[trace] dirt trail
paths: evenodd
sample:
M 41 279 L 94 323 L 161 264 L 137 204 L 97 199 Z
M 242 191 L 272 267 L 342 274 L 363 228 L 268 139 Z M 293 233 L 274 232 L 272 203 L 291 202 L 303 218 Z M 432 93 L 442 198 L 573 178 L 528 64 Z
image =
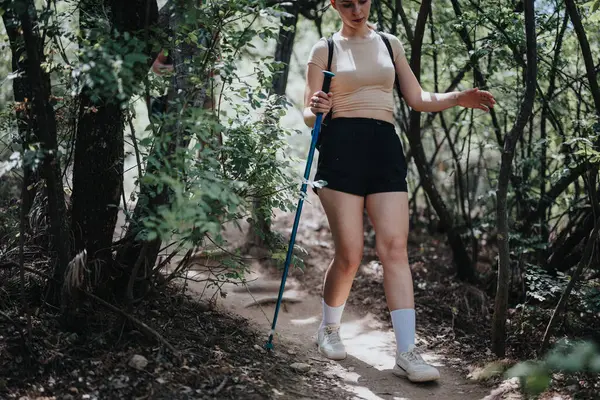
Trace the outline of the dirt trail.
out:
M 341 380 L 345 389 L 356 394 L 357 399 L 404 399 L 409 400 L 431 399 L 458 400 L 481 399 L 490 391 L 465 381 L 463 377 L 452 369 L 445 367 L 445 359 L 434 353 L 424 353 L 424 359 L 441 369 L 442 379 L 436 384 L 415 385 L 393 375 L 391 369 L 394 364 L 394 354 L 395 348 L 393 332 L 386 328 L 369 313 L 364 314 L 348 306 L 345 310 L 342 323 L 341 334 L 348 351 L 347 360 L 336 362 L 325 359 L 319 354 L 314 343 L 314 334 L 320 322 L 321 304 L 319 298 L 297 289 L 298 283 L 292 278 L 286 286 L 284 298 L 289 299 L 302 300 L 298 302 L 286 302 L 279 314 L 275 341 L 275 351 L 284 352 L 291 350 L 297 355 L 299 362 L 318 363 L 330 374 L 338 376 Z M 277 294 L 276 287 L 279 282 L 270 280 L 255 273 L 249 279 L 256 279 L 261 285 L 249 285 L 247 290 L 242 287 L 230 286 L 226 288 L 228 293 L 226 298 L 219 300 L 220 306 L 252 321 L 258 329 L 262 330 L 266 341 L 275 304 L 266 303 L 260 306 L 252 305 L 257 300 L 274 298 Z M 279 343 L 280 337 L 293 345 L 291 349 Z M 195 291 L 202 291 L 204 286 L 190 288 Z
M 318 353 L 314 339 L 321 315 L 321 301 L 319 297 L 301 288 L 310 280 L 303 281 L 307 276 L 294 272 L 287 281 L 284 297 L 285 301 L 278 318 L 274 351 L 295 354 L 298 362 L 303 362 L 322 367 L 325 373 L 339 377 L 341 384 L 346 391 L 354 393 L 356 399 L 375 399 L 416 400 L 427 399 L 460 400 L 483 399 L 490 390 L 469 382 L 441 355 L 430 352 L 424 353 L 424 359 L 440 368 L 442 379 L 437 383 L 416 385 L 393 375 L 391 371 L 394 364 L 395 343 L 393 332 L 366 310 L 358 309 L 349 304 L 345 308 L 341 331 L 348 353 L 347 359 L 338 362 L 325 359 Z M 227 285 L 222 288 L 227 292 L 226 298 L 219 298 L 217 304 L 225 310 L 233 312 L 246 318 L 264 333 L 265 341 L 268 336 L 275 307 L 273 299 L 277 297 L 280 275 L 276 276 L 265 271 L 257 262 L 252 268 L 253 273 L 246 278 L 250 281 L 247 287 Z M 309 196 L 312 203 L 305 207 L 298 239 L 300 243 L 307 246 L 312 239 L 314 245 L 315 216 L 321 221 L 318 200 Z M 212 294 L 204 284 L 191 284 L 190 289 L 206 297 Z M 278 225 L 287 234 L 284 225 Z M 262 304 L 257 307 L 255 300 Z M 320 247 L 327 246 L 321 242 Z

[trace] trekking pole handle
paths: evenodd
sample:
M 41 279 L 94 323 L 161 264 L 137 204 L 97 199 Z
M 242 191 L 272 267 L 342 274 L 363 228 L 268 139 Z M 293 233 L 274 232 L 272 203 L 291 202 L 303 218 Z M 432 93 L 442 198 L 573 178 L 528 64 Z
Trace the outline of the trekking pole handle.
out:
M 332 78 L 335 76 L 332 72 L 324 70 L 323 69 L 324 79 L 322 89 L 323 92 L 328 93 L 330 89 L 330 86 Z

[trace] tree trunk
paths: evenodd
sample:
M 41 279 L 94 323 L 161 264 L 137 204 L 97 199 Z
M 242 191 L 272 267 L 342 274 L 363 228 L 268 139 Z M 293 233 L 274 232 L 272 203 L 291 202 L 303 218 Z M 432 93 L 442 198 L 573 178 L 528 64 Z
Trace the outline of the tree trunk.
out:
M 381 2 L 377 1 L 374 5 L 377 17 L 377 25 L 379 30 L 383 31 L 387 31 L 385 26 L 384 15 Z
M 49 300 L 56 305 L 60 302 L 60 288 L 69 259 L 69 238 L 66 228 L 66 211 L 63 187 L 61 177 L 60 161 L 57 157 L 57 128 L 54 110 L 50 102 L 51 87 L 49 75 L 40 67 L 43 61 L 43 43 L 37 29 L 37 14 L 33 0 L 22 0 L 19 17 L 23 34 L 27 60 L 26 72 L 32 95 L 32 117 L 31 121 L 34 134 L 40 142 L 44 154 L 44 158 L 41 170 L 41 176 L 45 181 L 48 199 L 48 209 L 53 250 L 56 254 L 56 262 L 53 277 L 49 284 Z
M 562 25 L 556 41 L 556 46 L 549 75 L 549 79 L 548 90 L 546 96 L 546 100 L 543 104 L 542 109 L 540 124 L 541 153 L 540 157 L 541 163 L 539 172 L 540 180 L 540 199 L 544 198 L 546 194 L 547 176 L 547 133 L 546 124 L 550 111 L 550 106 L 549 102 L 554 96 L 556 77 L 558 69 L 558 64 L 561 57 L 562 45 L 565 32 L 567 27 L 568 17 L 566 11 Z M 541 227 L 540 234 L 544 243 L 547 241 L 549 233 L 548 224 L 545 211 L 538 221 Z
M 138 276 L 149 277 L 158 257 L 161 243 L 160 237 L 147 242 L 144 232 L 143 220 L 149 216 L 155 214 L 160 207 L 170 203 L 170 193 L 167 185 L 148 184 L 141 176 L 140 191 L 131 222 L 126 232 L 124 246 L 119 249 L 117 256 L 118 264 L 126 267 L 126 272 L 114 283 L 119 295 L 125 295 L 126 288 L 130 297 L 146 293 L 148 280 L 144 279 L 133 288 L 127 288 L 136 264 L 142 267 L 135 271 Z M 182 116 L 189 107 L 203 107 L 207 96 L 206 86 L 198 90 L 198 84 L 188 78 L 208 77 L 208 69 L 212 67 L 210 62 L 204 66 L 207 70 L 194 70 L 190 72 L 190 68 L 197 68 L 191 63 L 205 49 L 214 49 L 217 36 L 202 35 L 202 43 L 191 44 L 181 40 L 174 36 L 170 48 L 175 72 L 168 95 L 171 109 L 169 114 Z M 145 175 L 155 175 L 168 164 L 179 148 L 187 148 L 190 135 L 185 135 L 184 127 L 179 117 L 174 125 L 161 127 L 159 135 L 155 140 L 152 155 L 153 162 L 147 164 Z M 161 10 L 161 24 L 166 24 L 172 30 L 184 22 L 186 7 L 195 7 L 183 3 L 168 2 Z
M 124 271 L 121 278 L 115 282 L 113 289 L 118 297 L 124 296 L 133 268 L 142 257 L 142 271 L 138 270 L 139 275 L 149 276 L 148 272 L 155 264 L 160 250 L 161 240 L 157 238 L 151 241 L 147 241 L 144 236 L 140 236 L 144 229 L 143 221 L 160 207 L 169 203 L 169 192 L 167 186 L 163 184 L 160 190 L 156 185 L 147 183 L 141 178 L 140 191 L 133 215 L 125 236 L 125 245 L 117 252 L 117 263 L 123 267 Z M 155 146 L 152 156 L 156 160 L 174 153 L 176 148 L 176 143 L 174 139 L 164 147 L 159 144 Z M 157 162 L 147 163 L 145 175 L 156 175 L 159 171 L 161 166 Z M 163 143 L 167 140 L 163 138 L 159 138 L 158 142 Z
M 492 335 L 492 344 L 493 350 L 498 357 L 503 357 L 505 353 L 506 321 L 506 314 L 508 303 L 508 295 L 510 270 L 509 234 L 507 204 L 507 194 L 515 148 L 531 115 L 535 98 L 537 66 L 536 37 L 534 11 L 534 0 L 525 0 L 525 20 L 526 42 L 527 47 L 526 54 L 527 61 L 526 68 L 526 85 L 525 94 L 515 124 L 505 137 L 497 188 L 497 218 L 499 257 L 497 290 L 495 302 L 495 310 L 493 318 Z
M 72 207 L 72 229 L 75 241 L 75 251 L 86 249 L 90 260 L 96 259 L 102 261 L 104 279 L 110 274 L 109 270 L 112 266 L 112 256 L 111 245 L 118 214 L 123 181 L 124 147 L 124 123 L 123 100 L 101 97 L 92 101 L 92 89 L 84 88 L 81 96 L 74 155 Z M 140 0 L 124 2 L 113 0 L 83 0 L 80 6 L 80 24 L 83 31 L 95 38 L 105 34 L 99 25 L 107 18 L 110 26 L 120 32 L 129 32 L 135 35 L 148 35 L 148 31 L 143 31 L 156 22 L 159 15 L 155 0 Z M 140 67 L 143 73 L 147 71 L 144 65 Z
M 597 123 L 600 128 L 600 88 L 592 54 L 585 30 L 582 24 L 581 17 L 573 0 L 565 0 L 566 9 L 579 41 L 591 92 L 597 117 Z M 538 207 L 534 216 L 541 219 L 545 214 L 546 209 L 552 204 L 554 199 L 588 170 L 594 167 L 594 164 L 582 163 L 573 169 L 569 169 L 568 174 L 560 180 L 548 192 L 545 197 L 541 197 L 539 203 Z M 566 257 L 570 247 L 566 244 L 554 252 L 550 260 L 549 269 L 558 269 L 558 265 L 563 268 L 567 262 L 559 262 Z M 596 216 L 589 215 L 583 225 L 574 236 L 588 233 Z M 600 138 L 595 143 L 596 147 L 600 146 Z M 572 240 L 571 236 L 566 243 L 570 243 Z
M 279 31 L 279 35 L 275 52 L 275 61 L 282 62 L 284 65 L 283 70 L 273 78 L 272 92 L 281 96 L 285 95 L 288 80 L 289 70 L 289 66 L 293 50 L 299 11 L 298 8 L 298 4 L 294 3 L 285 10 L 291 15 L 288 17 L 282 17 L 282 25 Z
M 414 34 L 411 28 L 411 24 L 404 10 L 404 8 L 402 4 L 402 0 L 395 0 L 395 7 L 397 11 L 400 16 L 402 23 L 404 27 L 408 42 L 413 44 L 414 38 Z M 395 31 L 392 31 L 393 34 L 395 34 Z
M 590 164 L 586 163 L 580 163 L 575 167 L 568 170 L 545 194 L 545 196 L 540 198 L 535 211 L 529 213 L 528 217 L 524 224 L 523 231 L 528 232 L 534 222 L 543 218 L 548 209 L 554 202 L 569 186 L 575 182 L 590 168 Z
M 589 43 L 576 5 L 573 0 L 565 0 L 567 11 L 572 22 L 580 44 L 590 87 L 590 88 L 594 102 L 599 125 L 600 123 L 600 88 L 594 63 L 594 57 L 591 51 Z
M 103 104 L 91 100 L 89 95 L 83 93 L 80 97 L 80 105 L 74 155 L 72 209 L 72 228 L 76 253 L 86 248 L 90 260 L 102 260 L 105 266 L 110 267 L 112 258 L 111 245 L 118 214 L 123 180 L 124 146 L 124 127 L 123 112 L 119 104 L 107 102 Z
M 487 90 L 487 82 L 479 66 L 479 58 L 472 57 L 470 61 L 472 64 L 475 80 L 480 89 Z M 469 54 L 476 54 L 474 47 L 466 27 L 462 26 L 458 30 L 460 38 L 462 39 Z M 491 107 L 490 114 L 494 130 L 498 144 L 501 146 L 503 145 L 502 141 L 500 125 L 495 110 Z M 460 20 L 464 17 L 458 0 L 451 0 L 455 14 Z
M 298 20 L 299 10 L 299 6 L 296 2 L 291 5 L 286 7 L 286 11 L 291 15 L 288 17 L 282 17 L 277 44 L 275 52 L 275 61 L 282 62 L 284 66 L 282 71 L 275 75 L 272 85 L 272 93 L 282 96 L 285 95 L 288 80 L 289 70 L 289 65 L 291 58 L 296 31 L 296 25 Z M 246 248 L 250 249 L 255 248 L 263 249 L 267 247 L 271 241 L 271 210 L 267 210 L 260 198 L 253 201 L 253 222 L 250 227 L 246 239 Z
M 594 254 L 596 247 L 600 225 L 600 205 L 598 202 L 598 188 L 597 184 L 598 172 L 598 168 L 596 165 L 590 172 L 588 176 L 588 186 L 590 202 L 592 205 L 592 216 L 594 228 L 589 236 L 582 255 L 564 291 L 559 300 L 548 324 L 544 335 L 540 349 L 541 354 L 545 351 L 549 343 L 552 330 L 556 322 L 566 307 L 568 299 L 571 293 L 578 281 L 585 268 L 589 267 L 594 258 Z
M 476 280 L 475 272 L 469 255 L 459 232 L 455 229 L 453 217 L 446 206 L 433 181 L 433 176 L 424 151 L 421 139 L 420 112 L 411 109 L 410 116 L 410 126 L 408 136 L 410 146 L 419 174 L 422 185 L 428 197 L 440 220 L 441 228 L 446 232 L 452 252 L 458 278 L 462 280 L 472 282 Z M 412 44 L 410 66 L 417 79 L 420 80 L 421 50 L 427 18 L 432 0 L 424 0 L 421 4 L 416 27 Z
M 31 110 L 24 101 L 32 99 L 32 90 L 26 74 L 27 68 L 27 57 L 22 57 L 26 51 L 23 40 L 23 36 L 17 16 L 12 8 L 3 6 L 5 11 L 2 17 L 9 41 L 11 52 L 11 71 L 18 76 L 13 81 L 13 94 L 15 102 L 21 103 L 23 107 L 19 107 L 15 112 L 16 116 L 18 132 L 21 140 L 22 150 L 24 152 L 29 142 L 27 139 L 31 137 L 31 127 L 29 122 Z M 32 188 L 34 183 L 38 181 L 37 174 L 28 172 L 24 174 L 24 190 L 22 196 L 22 210 L 27 216 L 32 205 L 35 192 Z M 24 165 L 24 169 L 28 168 Z
M 600 224 L 600 220 L 596 220 L 594 229 L 589 236 L 582 256 L 579 261 L 575 270 L 557 304 L 545 331 L 540 349 L 540 353 L 544 353 L 548 346 L 552 330 L 556 322 L 562 313 L 566 306 L 567 301 L 572 291 L 579 279 L 584 269 L 588 267 L 592 261 L 596 244 L 598 239 L 598 231 Z
M 584 209 L 579 211 L 579 214 L 574 214 L 568 226 L 566 227 L 557 235 L 548 251 L 550 255 L 546 261 L 546 271 L 556 277 L 556 271 L 565 272 L 572 268 L 577 263 L 581 256 L 581 248 L 580 243 L 584 242 L 586 237 L 588 237 L 593 230 L 595 217 L 591 210 Z

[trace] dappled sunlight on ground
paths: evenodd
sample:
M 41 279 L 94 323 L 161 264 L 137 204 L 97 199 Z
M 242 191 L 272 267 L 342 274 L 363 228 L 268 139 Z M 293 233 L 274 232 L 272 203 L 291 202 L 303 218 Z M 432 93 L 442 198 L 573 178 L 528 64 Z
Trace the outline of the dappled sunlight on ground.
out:
M 273 351 L 291 355 L 294 362 L 302 362 L 319 369 L 329 376 L 336 378 L 343 389 L 354 394 L 353 398 L 369 400 L 419 400 L 423 399 L 468 400 L 482 399 L 488 391 L 467 381 L 440 354 L 426 353 L 422 355 L 426 361 L 440 368 L 442 376 L 440 382 L 427 384 L 413 384 L 392 374 L 392 369 L 395 363 L 395 338 L 392 330 L 374 314 L 358 310 L 351 305 L 346 306 L 340 332 L 349 356 L 343 361 L 332 361 L 325 358 L 318 352 L 316 344 L 316 332 L 321 320 L 322 305 L 320 297 L 304 291 L 294 277 L 289 277 L 284 294 L 284 301 L 279 313 Z M 267 338 L 273 316 L 280 282 L 261 274 L 258 269 L 247 277 L 252 281 L 246 287 L 227 284 L 222 287 L 227 293 L 226 297 L 217 296 L 214 288 L 207 288 L 205 282 L 189 282 L 189 289 L 205 298 L 215 298 L 218 306 L 248 318 L 259 330 L 264 331 Z M 202 267 L 188 273 L 188 279 L 202 280 L 207 272 Z M 311 380 L 310 371 L 305 379 Z M 283 339 L 289 342 L 284 345 Z
M 319 323 L 320 321 L 320 317 L 316 316 L 311 317 L 302 319 L 293 319 L 289 321 L 294 325 L 298 325 L 300 326 L 307 325 L 315 325 Z
M 375 330 L 369 327 L 368 323 L 363 319 L 344 323 L 341 330 L 341 335 L 350 355 L 381 371 L 391 368 L 395 362 L 395 341 L 393 333 L 390 331 Z
M 346 368 L 339 364 L 329 364 L 326 369 L 326 373 L 340 378 L 345 384 L 345 389 L 356 394 L 357 397 L 361 399 L 372 400 L 380 400 L 382 398 L 368 388 L 359 383 L 361 376 L 359 373 L 353 371 L 353 367 Z

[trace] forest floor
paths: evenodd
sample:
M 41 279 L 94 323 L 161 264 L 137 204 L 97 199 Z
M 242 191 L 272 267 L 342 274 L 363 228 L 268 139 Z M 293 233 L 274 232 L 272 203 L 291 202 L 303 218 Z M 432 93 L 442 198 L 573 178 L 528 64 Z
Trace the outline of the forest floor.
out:
M 317 198 L 310 193 L 303 211 L 297 242 L 304 250 L 305 268 L 293 268 L 286 285 L 285 300 L 279 316 L 273 351 L 265 351 L 263 346 L 269 334 L 281 273 L 276 267 L 251 261 L 246 285 L 224 285 L 221 292 L 193 280 L 207 274 L 202 259 L 195 260 L 198 264 L 189 274 L 184 288 L 178 284 L 162 295 L 144 300 L 129 314 L 144 322 L 176 349 L 179 359 L 140 325 L 89 299 L 83 302 L 89 310 L 82 321 L 74 321 L 72 332 L 64 332 L 58 321 L 59 312 L 46 306 L 36 310 L 33 317 L 33 346 L 25 346 L 25 320 L 19 317 L 18 306 L 4 304 L 0 293 L 0 384 L 0 399 L 40 400 L 111 399 L 398 399 L 486 400 L 520 399 L 515 382 L 503 380 L 497 376 L 487 379 L 490 370 L 483 367 L 495 359 L 488 350 L 489 302 L 482 290 L 454 281 L 449 250 L 442 239 L 411 232 L 409 257 L 413 271 L 418 322 L 418 343 L 428 361 L 440 368 L 443 377 L 435 384 L 414 385 L 390 373 L 394 362 L 394 342 L 383 292 L 381 267 L 377 262 L 371 246 L 367 245 L 363 262 L 344 313 L 342 333 L 349 354 L 346 360 L 336 362 L 324 359 L 316 350 L 314 335 L 320 320 L 320 292 L 323 273 L 333 254 L 327 223 Z M 291 229 L 293 213 L 280 213 L 273 228 L 287 237 Z M 232 249 L 238 248 L 244 240 L 244 232 L 233 229 L 226 233 Z M 549 392 L 542 399 L 570 399 L 570 397 Z M 92 330 L 78 332 L 77 327 L 91 322 Z

